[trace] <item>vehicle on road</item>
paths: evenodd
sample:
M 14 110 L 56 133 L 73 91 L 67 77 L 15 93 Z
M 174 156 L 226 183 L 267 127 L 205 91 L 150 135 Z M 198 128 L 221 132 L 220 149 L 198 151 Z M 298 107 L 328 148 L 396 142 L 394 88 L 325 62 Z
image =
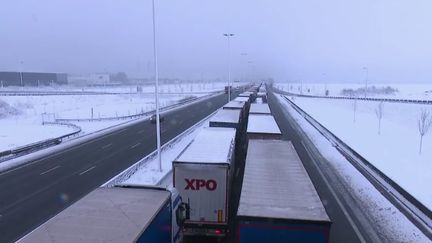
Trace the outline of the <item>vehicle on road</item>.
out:
M 184 201 L 189 204 L 190 212 L 190 217 L 184 222 L 184 234 L 193 236 L 200 235 L 222 237 L 226 235 L 229 222 L 229 198 L 234 168 L 235 142 L 236 129 L 232 128 L 217 128 L 209 127 L 202 130 L 197 136 L 183 151 L 173 162 L 173 182 L 174 186 L 179 192 Z
M 156 124 L 156 119 L 157 121 L 156 116 L 156 114 L 154 114 L 150 117 L 150 121 L 152 124 Z M 159 122 L 163 122 L 165 119 L 165 117 L 161 115 L 159 115 Z
M 183 241 L 181 227 L 188 214 L 187 205 L 183 203 L 179 194 L 175 189 L 168 189 L 156 187 L 131 186 L 116 187 L 100 187 L 90 193 L 18 241 L 22 243 L 29 242 L 99 242 L 148 242 L 175 243 Z
M 237 243 L 268 242 L 276 243 L 289 242 L 329 242 L 329 236 L 331 222 L 317 193 L 291 142 L 279 140 L 272 140 L 250 139 L 246 158 L 243 182 L 237 216 Z

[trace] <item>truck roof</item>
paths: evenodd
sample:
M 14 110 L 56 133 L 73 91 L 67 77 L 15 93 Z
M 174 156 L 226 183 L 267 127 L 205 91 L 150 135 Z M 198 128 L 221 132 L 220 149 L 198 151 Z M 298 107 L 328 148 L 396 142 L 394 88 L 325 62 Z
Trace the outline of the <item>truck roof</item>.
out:
M 264 104 L 252 103 L 250 107 L 249 115 L 250 114 L 271 114 L 271 112 L 268 104 Z
M 245 102 L 243 102 L 232 100 L 234 101 L 231 101 L 225 105 L 224 104 L 223 109 L 243 109 L 245 105 Z
M 136 241 L 141 234 L 148 226 L 155 216 L 170 198 L 170 192 L 165 190 L 134 188 L 119 188 L 117 187 L 105 188 L 100 187 L 93 191 L 61 212 L 29 234 L 20 240 L 20 242 L 124 242 L 131 242 Z
M 210 164 L 214 163 L 219 164 L 230 164 L 234 148 L 235 140 L 236 129 L 232 128 L 221 128 L 209 127 L 203 129 L 183 151 L 177 158 L 173 163 L 199 163 Z
M 244 97 L 238 96 L 240 97 L 237 97 L 233 100 L 236 101 L 245 102 L 249 102 L 249 97 Z
M 238 212 L 237 215 L 246 217 L 271 218 L 292 220 L 317 221 L 330 222 L 329 218 L 311 181 L 291 142 L 279 140 L 258 140 L 250 139 L 248 148 L 243 182 Z
M 223 109 L 219 109 L 216 113 L 210 120 L 209 122 L 212 123 L 224 123 L 237 124 L 239 123 L 240 115 L 241 110 Z
M 248 122 L 247 133 L 254 133 L 277 134 L 281 134 L 281 132 L 279 128 L 272 115 L 268 114 L 249 114 Z

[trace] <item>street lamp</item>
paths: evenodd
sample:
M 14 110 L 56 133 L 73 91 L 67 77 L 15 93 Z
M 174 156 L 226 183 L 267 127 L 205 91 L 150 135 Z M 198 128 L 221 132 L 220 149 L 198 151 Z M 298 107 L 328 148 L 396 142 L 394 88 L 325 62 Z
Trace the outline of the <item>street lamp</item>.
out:
M 157 156 L 159 164 L 159 171 L 162 171 L 161 152 L 161 148 L 160 127 L 160 120 L 159 107 L 158 86 L 158 68 L 157 55 L 156 34 L 156 30 L 155 9 L 155 0 L 152 0 L 152 10 L 153 16 L 152 14 L 153 26 L 153 42 L 154 52 L 155 82 L 155 95 L 156 117 L 156 130 L 157 136 L 156 134 L 157 140 Z
M 368 87 L 368 69 L 367 67 L 363 67 L 363 71 L 364 70 L 366 71 L 365 86 L 365 95 L 364 93 L 366 99 Z
M 230 55 L 230 37 L 234 36 L 234 34 L 230 33 L 226 33 L 222 34 L 226 37 L 227 37 L 228 43 L 228 102 L 230 102 L 231 98 L 231 85 L 230 87 L 231 79 L 231 72 Z

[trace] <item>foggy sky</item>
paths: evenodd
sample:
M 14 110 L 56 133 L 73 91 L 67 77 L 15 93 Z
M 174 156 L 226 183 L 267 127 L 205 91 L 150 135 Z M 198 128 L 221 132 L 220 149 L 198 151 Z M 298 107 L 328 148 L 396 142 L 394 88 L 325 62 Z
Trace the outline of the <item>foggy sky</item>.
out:
M 194 79 L 227 78 L 227 42 L 222 33 L 235 33 L 231 41 L 232 76 L 237 79 L 244 77 L 274 77 L 277 81 L 362 82 L 366 76 L 363 67 L 368 67 L 370 82 L 432 82 L 432 0 L 303 0 L 299 1 L 281 0 L 216 0 L 156 0 L 157 38 L 159 57 L 159 72 L 161 77 Z M 67 1 L 49 0 L 5 0 L 0 3 L 0 71 L 15 70 L 81 73 L 126 71 L 132 77 L 152 77 L 153 58 L 151 0 L 71 0 Z M 247 57 L 239 54 L 248 53 Z

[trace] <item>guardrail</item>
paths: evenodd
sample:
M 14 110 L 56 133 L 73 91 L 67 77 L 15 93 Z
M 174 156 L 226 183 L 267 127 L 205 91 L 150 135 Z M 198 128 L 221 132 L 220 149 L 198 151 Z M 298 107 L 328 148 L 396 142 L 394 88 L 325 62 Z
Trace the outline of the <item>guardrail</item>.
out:
M 23 153 L 27 153 L 38 150 L 55 145 L 59 144 L 66 138 L 77 135 L 81 132 L 81 128 L 80 127 L 73 124 L 59 123 L 49 123 L 45 122 L 44 124 L 51 125 L 60 125 L 72 127 L 76 130 L 72 132 L 55 138 L 52 138 L 37 142 L 18 147 L 13 149 L 0 152 L 0 158 L 1 158 L 14 155 L 15 156 Z
M 328 140 L 332 143 L 335 148 L 361 173 L 369 180 L 374 187 L 394 205 L 415 225 L 427 236 L 432 240 L 432 211 L 425 206 L 404 189 L 377 168 L 344 142 L 325 127 L 288 98 L 283 96 L 292 107 L 311 125 Z
M 72 127 L 76 129 L 74 132 L 58 137 L 45 140 L 18 147 L 13 149 L 0 152 L 0 163 L 12 156 L 17 156 L 21 154 L 25 154 L 55 145 L 59 144 L 66 138 L 77 135 L 81 132 L 81 128 L 74 124 L 69 122 L 88 121 L 100 121 L 109 120 L 130 119 L 137 118 L 143 116 L 149 115 L 155 113 L 155 109 L 151 111 L 135 115 L 120 117 L 111 118 L 89 119 L 56 119 L 55 122 L 43 122 L 44 125 L 61 125 L 68 126 Z M 161 111 L 166 111 L 198 100 L 203 99 L 218 93 L 223 93 L 218 91 L 217 93 L 213 93 L 207 96 L 197 97 L 191 98 L 175 104 L 161 108 Z
M 365 97 L 335 96 L 326 96 L 310 95 L 298 94 L 280 90 L 276 88 L 272 88 L 276 93 L 293 96 L 300 97 L 309 98 L 313 98 L 334 99 L 355 100 L 376 101 L 399 103 L 424 104 L 431 105 L 432 105 L 432 100 L 424 100 L 406 99 L 402 99 L 382 98 Z
M 151 110 L 153 111 L 149 111 L 137 114 L 125 116 L 108 117 L 96 118 L 55 118 L 56 122 L 81 122 L 106 121 L 119 120 L 132 119 L 145 116 L 151 115 L 155 113 L 155 110 Z M 222 92 L 217 92 L 205 96 L 197 97 L 190 98 L 174 104 L 160 108 L 160 111 L 164 111 L 195 101 L 206 98 L 210 96 Z

